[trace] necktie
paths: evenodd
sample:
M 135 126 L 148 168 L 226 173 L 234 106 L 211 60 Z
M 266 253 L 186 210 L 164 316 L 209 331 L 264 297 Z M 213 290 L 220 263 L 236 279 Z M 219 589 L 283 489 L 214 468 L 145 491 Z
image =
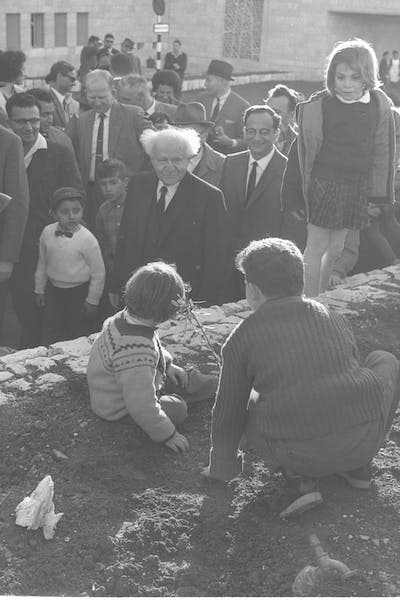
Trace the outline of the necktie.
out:
M 157 204 L 158 214 L 160 215 L 164 214 L 165 210 L 166 198 L 166 194 L 168 190 L 166 186 L 162 186 L 160 191 L 160 195 Z
M 64 236 L 68 238 L 72 238 L 73 236 L 73 232 L 65 231 L 57 229 L 56 231 L 55 229 L 55 237 Z
M 220 99 L 217 97 L 216 103 L 213 110 L 211 117 L 211 121 L 215 122 L 219 113 L 220 107 Z
M 104 124 L 105 114 L 100 113 L 99 116 L 100 121 L 97 136 L 96 148 L 95 167 L 96 172 L 98 166 L 103 160 L 103 148 L 104 128 Z
M 252 164 L 252 167 L 248 181 L 246 195 L 246 199 L 245 206 L 247 207 L 249 203 L 252 194 L 256 186 L 256 175 L 258 163 L 255 160 Z

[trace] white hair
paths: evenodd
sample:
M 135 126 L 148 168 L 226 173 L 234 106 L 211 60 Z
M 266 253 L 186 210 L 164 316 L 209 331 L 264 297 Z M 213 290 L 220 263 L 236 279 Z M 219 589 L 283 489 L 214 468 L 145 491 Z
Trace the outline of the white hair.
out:
M 146 153 L 151 157 L 154 155 L 156 144 L 157 146 L 158 141 L 168 141 L 171 147 L 184 147 L 187 153 L 187 157 L 190 158 L 199 152 L 201 141 L 198 133 L 192 129 L 185 129 L 170 127 L 167 129 L 156 131 L 149 129 L 144 130 L 140 138 L 142 144 Z
M 90 83 L 98 81 L 102 81 L 106 82 L 110 89 L 113 90 L 114 86 L 113 76 L 107 70 L 101 69 L 96 69 L 87 73 L 85 82 L 87 87 Z

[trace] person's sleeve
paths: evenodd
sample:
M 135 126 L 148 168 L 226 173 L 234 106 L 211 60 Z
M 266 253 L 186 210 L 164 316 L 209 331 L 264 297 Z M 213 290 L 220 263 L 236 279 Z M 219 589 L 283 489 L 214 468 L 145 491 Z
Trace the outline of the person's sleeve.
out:
M 133 420 L 146 432 L 153 441 L 163 443 L 167 442 L 175 433 L 175 427 L 169 418 L 162 409 L 157 399 L 154 381 L 154 369 L 148 366 L 137 366 L 114 372 L 119 385 L 121 386 L 125 403 L 128 411 Z
M 182 53 L 181 64 L 181 71 L 184 72 L 186 70 L 187 66 L 187 55 L 186 53 Z
M 45 232 L 42 232 L 39 242 L 39 256 L 36 270 L 35 275 L 35 294 L 44 294 L 47 281 L 46 264 L 46 251 Z
M 29 190 L 22 145 L 21 141 L 18 137 L 13 135 L 6 151 L 4 166 L 4 174 L 3 178 L 4 186 L 1 191 L 12 198 L 2 216 L 3 224 L 0 241 L 0 262 L 7 262 L 14 263 L 18 262 L 22 242 L 29 209 Z
M 73 187 L 79 190 L 84 190 L 83 184 L 75 156 L 74 152 L 67 146 L 59 146 L 60 156 L 59 170 L 60 174 L 59 179 L 60 184 L 59 187 Z
M 100 209 L 99 209 L 96 215 L 96 236 L 101 249 L 107 273 L 111 272 L 112 264 L 112 255 L 105 228 L 104 217 Z
M 281 205 L 283 211 L 296 211 L 305 209 L 305 201 L 303 193 L 302 182 L 299 160 L 297 138 L 292 144 L 289 152 L 287 165 L 284 173 L 281 192 Z
M 99 304 L 104 287 L 105 279 L 105 268 L 99 244 L 92 234 L 87 247 L 83 252 L 84 258 L 89 267 L 91 276 L 88 293 L 86 301 L 90 304 L 97 306 Z
M 224 480 L 230 480 L 239 474 L 242 469 L 242 461 L 238 454 L 239 441 L 245 429 L 247 418 L 247 409 L 252 383 L 247 376 L 243 352 L 241 351 L 234 332 L 222 348 L 222 356 L 223 362 L 216 399 L 212 412 L 210 462 L 210 475 L 214 478 Z
M 172 63 L 170 59 L 171 57 L 170 53 L 168 53 L 165 55 L 164 66 L 164 70 L 168 70 L 172 69 Z
M 75 156 L 78 156 L 79 147 L 79 143 L 78 124 L 79 115 L 75 114 L 71 118 L 68 122 L 65 129 L 65 133 L 70 137 L 74 150 Z
M 126 254 L 126 245 L 129 234 L 130 222 L 130 202 L 135 200 L 134 194 L 130 198 L 130 190 L 134 188 L 134 177 L 133 177 L 128 187 L 127 197 L 126 198 L 118 232 L 115 255 L 110 276 L 110 292 L 117 293 L 121 293 L 122 288 L 126 282 L 124 279 L 127 271 L 126 266 L 127 259 Z
M 359 230 L 349 230 L 345 239 L 343 251 L 334 264 L 333 272 L 338 274 L 341 278 L 345 278 L 355 266 L 357 262 L 359 254 Z

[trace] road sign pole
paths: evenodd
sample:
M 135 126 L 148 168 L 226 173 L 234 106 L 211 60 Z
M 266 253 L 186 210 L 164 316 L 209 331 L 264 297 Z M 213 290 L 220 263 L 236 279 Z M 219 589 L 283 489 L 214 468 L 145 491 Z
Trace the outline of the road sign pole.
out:
M 161 44 L 162 38 L 161 33 L 157 33 L 157 44 L 156 65 L 156 69 L 159 70 L 161 69 L 161 50 L 162 46 Z M 161 23 L 161 16 L 157 14 L 157 24 Z

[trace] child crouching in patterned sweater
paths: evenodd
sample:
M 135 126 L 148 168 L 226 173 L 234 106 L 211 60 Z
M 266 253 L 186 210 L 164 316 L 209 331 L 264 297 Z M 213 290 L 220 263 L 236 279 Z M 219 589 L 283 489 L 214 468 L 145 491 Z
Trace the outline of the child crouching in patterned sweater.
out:
M 134 273 L 127 283 L 125 294 L 127 307 L 105 321 L 102 331 L 93 345 L 89 360 L 87 374 L 91 407 L 96 414 L 106 420 L 114 421 L 128 415 L 146 432 L 153 441 L 163 443 L 176 452 L 188 452 L 189 446 L 186 437 L 176 431 L 175 425 L 181 424 L 187 416 L 187 405 L 183 399 L 175 395 L 157 395 L 166 378 L 183 388 L 187 387 L 187 372 L 173 363 L 171 355 L 162 347 L 157 334 L 157 326 L 175 315 L 179 305 L 178 301 L 185 298 L 184 282 L 173 267 L 161 262 L 154 262 L 140 268 Z

